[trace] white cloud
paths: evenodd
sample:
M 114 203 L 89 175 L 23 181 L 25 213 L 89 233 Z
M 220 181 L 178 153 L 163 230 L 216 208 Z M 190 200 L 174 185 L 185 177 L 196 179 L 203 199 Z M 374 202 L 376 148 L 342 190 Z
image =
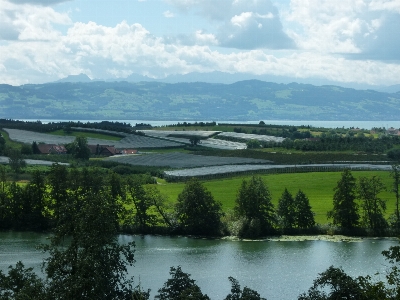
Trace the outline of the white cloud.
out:
M 53 28 L 53 24 L 62 25 L 71 24 L 71 20 L 67 14 L 57 12 L 53 9 L 49 7 L 32 6 L 27 4 L 21 5 L 17 5 L 4 0 L 0 0 L 0 22 L 2 30 L 0 32 L 0 39 L 9 40 L 51 40 L 61 33 Z
M 295 24 L 289 34 L 296 42 L 299 48 L 311 51 L 317 51 L 323 53 L 329 53 L 348 54 L 348 57 L 354 58 L 375 59 L 400 59 L 400 53 L 397 49 L 400 44 L 400 36 L 398 32 L 400 29 L 400 17 L 398 14 L 400 11 L 400 1 L 370 0 L 350 0 L 346 1 L 326 0 L 310 0 L 306 1 L 298 0 L 292 0 L 290 11 L 286 16 L 286 20 Z
M 233 26 L 243 27 L 247 26 L 249 22 L 252 18 L 253 17 L 253 13 L 251 12 L 243 12 L 239 15 L 235 15 L 233 18 L 232 16 L 231 20 L 230 20 Z
M 281 49 L 286 35 L 278 13 L 269 1 L 243 0 L 230 1 L 222 0 L 217 2 L 231 5 L 224 11 L 211 13 L 215 31 L 198 29 L 183 43 L 175 39 L 168 40 L 153 35 L 142 25 L 122 22 L 112 27 L 90 22 L 76 22 L 72 24 L 68 15 L 56 12 L 52 7 L 42 7 L 25 4 L 20 5 L 0 0 L 0 49 L 0 76 L 2 83 L 19 84 L 50 81 L 72 74 L 84 73 L 93 78 L 125 77 L 133 72 L 157 78 L 172 74 L 219 71 L 232 73 L 240 72 L 260 75 L 264 74 L 304 78 L 321 78 L 341 82 L 354 82 L 374 84 L 397 84 L 400 73 L 400 65 L 392 61 L 370 60 L 375 57 L 395 60 L 400 46 L 395 36 L 400 30 L 400 20 L 396 11 L 372 9 L 372 2 L 349 0 L 347 5 L 339 5 L 337 1 L 329 0 L 294 0 L 284 22 L 296 25 L 290 35 L 302 49 L 278 50 L 266 50 L 266 48 Z M 199 14 L 215 1 L 185 0 L 173 0 L 189 10 L 196 9 Z M 65 35 L 54 29 L 55 24 L 71 25 Z M 346 56 L 342 53 L 353 54 L 358 57 Z M 361 55 L 365 55 L 366 60 L 358 59 Z M 221 49 L 228 46 L 236 49 Z M 287 44 L 292 41 L 286 37 Z
M 369 4 L 369 9 L 371 10 L 382 11 L 395 12 L 400 13 L 400 1 L 398 0 L 372 0 Z
M 163 13 L 164 17 L 169 18 L 173 18 L 175 15 L 171 12 L 168 10 L 164 12 Z
M 217 1 L 209 0 L 166 0 L 169 4 L 173 5 L 179 10 L 185 12 L 193 11 L 203 17 L 213 21 L 215 30 L 214 34 L 218 40 L 220 46 L 224 47 L 242 49 L 250 49 L 265 48 L 274 49 L 293 48 L 296 46 L 283 30 L 277 9 L 273 6 L 270 0 L 221 0 Z
M 387 64 L 380 62 L 350 60 L 325 54 L 306 52 L 278 56 L 269 54 L 264 50 L 241 51 L 225 54 L 203 45 L 183 46 L 171 44 L 164 44 L 162 39 L 154 37 L 140 24 L 130 24 L 123 22 L 113 27 L 102 26 L 95 23 L 75 23 L 65 36 L 60 36 L 49 42 L 38 41 L 20 42 L 13 42 L 0 47 L 0 76 L 5 83 L 18 84 L 30 82 L 40 82 L 50 78 L 54 79 L 64 77 L 70 74 L 84 73 L 93 78 L 124 77 L 133 72 L 158 78 L 177 73 L 221 71 L 230 73 L 241 72 L 260 75 L 265 74 L 284 76 L 296 76 L 300 78 L 317 77 L 343 82 L 360 82 L 374 84 L 395 84 L 400 73 L 400 66 L 395 64 Z M 215 42 L 215 36 L 198 31 L 197 35 L 198 39 L 207 39 Z

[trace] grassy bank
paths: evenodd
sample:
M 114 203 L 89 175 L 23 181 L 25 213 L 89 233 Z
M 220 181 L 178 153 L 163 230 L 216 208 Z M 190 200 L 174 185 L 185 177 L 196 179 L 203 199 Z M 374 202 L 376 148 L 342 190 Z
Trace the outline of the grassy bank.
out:
M 286 187 L 294 196 L 300 188 L 309 198 L 312 209 L 315 213 L 315 219 L 317 223 L 324 224 L 329 222 L 326 217 L 326 212 L 332 209 L 332 200 L 334 192 L 333 190 L 341 176 L 341 172 L 329 172 L 315 173 L 277 174 L 262 175 L 269 188 L 273 198 L 273 202 L 276 206 L 281 195 Z M 212 194 L 216 200 L 222 203 L 224 211 L 228 211 L 234 207 L 235 203 L 236 194 L 241 184 L 243 179 L 248 179 L 251 177 L 248 176 L 244 177 L 239 177 L 204 181 L 204 185 Z M 363 177 L 369 177 L 376 175 L 380 177 L 387 188 L 387 190 L 379 195 L 382 199 L 387 200 L 387 205 L 386 218 L 393 213 L 395 206 L 395 199 L 394 194 L 390 192 L 392 185 L 392 181 L 389 172 L 377 171 L 354 171 L 352 173 L 355 178 Z M 184 187 L 184 183 L 164 183 L 157 186 L 161 192 L 169 197 L 172 202 L 176 201 L 178 195 Z

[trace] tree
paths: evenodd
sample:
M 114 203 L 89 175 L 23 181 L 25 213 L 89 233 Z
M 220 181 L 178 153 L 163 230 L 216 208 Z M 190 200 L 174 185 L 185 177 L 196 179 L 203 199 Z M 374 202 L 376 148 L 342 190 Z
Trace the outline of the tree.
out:
M 345 169 L 342 174 L 340 179 L 334 189 L 335 192 L 333 198 L 333 209 L 328 212 L 328 218 L 333 219 L 333 224 L 341 227 L 347 229 L 351 229 L 358 226 L 360 217 L 358 213 L 358 206 L 356 202 L 356 181 L 349 169 Z
M 25 268 L 22 262 L 18 262 L 15 267 L 10 266 L 9 268 L 8 275 L 3 274 L 0 269 L 0 299 L 5 300 L 19 299 L 22 300 L 24 299 L 39 300 L 45 299 L 45 286 L 43 281 L 34 273 L 32 268 Z
M 278 202 L 277 213 L 278 216 L 280 220 L 281 226 L 284 229 L 290 229 L 294 227 L 295 225 L 296 218 L 295 213 L 295 206 L 294 199 L 290 192 L 285 188 L 284 192 L 283 193 Z
M 295 211 L 295 223 L 298 228 L 303 229 L 307 229 L 312 227 L 315 225 L 314 214 L 311 209 L 311 206 L 310 206 L 308 197 L 300 190 L 299 190 L 295 197 L 294 201 Z
M 46 198 L 47 194 L 44 176 L 40 171 L 34 171 L 32 175 L 32 179 L 25 187 L 23 191 L 23 198 L 22 202 L 23 208 L 23 213 L 22 218 L 24 222 L 23 227 L 30 230 L 45 230 L 48 226 L 48 222 L 45 211 L 46 209 Z
M 69 195 L 68 191 L 71 187 L 70 182 L 68 182 L 68 171 L 65 165 L 61 165 L 56 163 L 52 165 L 48 177 L 47 175 L 47 180 L 49 191 L 49 197 L 47 205 L 52 212 L 51 219 L 56 226 L 59 220 L 62 213 L 61 209 L 65 203 L 69 202 Z M 72 177 L 79 181 L 79 175 Z M 76 189 L 80 189 L 77 186 Z
M 88 146 L 88 143 L 86 138 L 81 136 L 77 137 L 76 137 L 74 142 L 70 144 L 66 145 L 68 152 L 72 154 L 76 159 L 88 160 L 90 156 L 91 152 Z
M 400 299 L 400 269 L 399 265 L 400 261 L 400 246 L 392 246 L 387 250 L 383 251 L 382 253 L 386 260 L 388 260 L 391 265 L 390 271 L 386 275 L 387 282 L 390 286 L 389 290 L 392 297 L 391 299 Z
M 124 208 L 110 194 L 106 187 L 101 186 L 94 189 L 90 189 L 83 193 L 76 193 L 67 189 L 68 201 L 59 202 L 58 212 L 58 221 L 51 239 L 51 244 L 42 246 L 49 254 L 44 263 L 44 267 L 48 280 L 48 298 L 53 299 L 127 299 L 132 296 L 132 278 L 126 278 L 127 272 L 127 265 L 133 265 L 134 261 L 133 242 L 123 245 L 119 244 L 117 239 L 118 229 L 118 212 Z M 90 172 L 85 176 L 91 176 Z
M 384 213 L 386 209 L 386 201 L 378 197 L 378 194 L 385 188 L 380 178 L 376 176 L 372 176 L 371 178 L 361 177 L 359 178 L 358 187 L 358 196 L 361 201 L 361 206 L 363 210 L 363 222 L 365 226 L 373 230 L 375 233 L 380 234 L 387 227 L 387 223 L 384 217 Z
M 387 152 L 387 157 L 392 160 L 396 161 L 400 161 L 400 149 L 396 148 L 397 149 L 392 149 Z
M 236 216 L 245 218 L 244 226 L 241 234 L 247 235 L 246 232 L 253 237 L 260 235 L 271 233 L 275 222 L 274 209 L 270 192 L 267 186 L 260 177 L 253 176 L 249 181 L 243 180 L 236 197 L 236 204 L 234 209 Z
M 193 279 L 190 278 L 190 274 L 183 272 L 180 266 L 176 268 L 171 266 L 170 271 L 171 278 L 165 282 L 163 287 L 158 290 L 158 293 L 155 297 L 155 299 L 166 300 L 184 300 L 188 299 L 199 300 L 209 300 L 210 298 L 202 293 L 200 289 Z
M 36 141 L 33 141 L 31 148 L 32 146 L 32 153 L 35 154 L 40 154 L 40 151 Z
M 8 152 L 9 160 L 9 165 L 16 175 L 17 177 L 20 172 L 21 174 L 22 169 L 26 167 L 26 163 L 24 159 L 23 159 L 20 151 L 16 149 L 10 149 L 9 154 Z
M 400 213 L 399 209 L 400 191 L 399 187 L 400 183 L 400 165 L 392 165 L 391 177 L 393 178 L 393 187 L 392 191 L 395 195 L 396 200 L 395 213 L 395 219 L 394 226 L 398 231 L 400 228 Z
M 179 224 L 185 233 L 197 235 L 219 235 L 220 233 L 222 211 L 220 202 L 215 201 L 212 195 L 197 179 L 193 178 L 186 183 L 184 189 L 178 196 L 177 203 L 175 209 Z
M 246 144 L 248 149 L 256 149 L 261 147 L 261 144 L 259 140 L 255 139 L 252 139 L 246 142 Z
M 231 283 L 231 293 L 227 295 L 227 297 L 223 300 L 266 300 L 266 298 L 264 298 L 260 297 L 259 293 L 247 287 L 245 287 L 242 291 L 241 289 L 238 280 L 232 277 L 228 278 Z
M 201 139 L 197 136 L 191 136 L 189 139 L 189 140 L 191 144 L 191 146 L 196 146 L 201 143 Z
M 5 151 L 6 147 L 6 142 L 2 134 L 0 134 L 0 154 L 3 155 Z
M 140 232 L 145 232 L 149 226 L 154 224 L 153 217 L 148 211 L 151 205 L 144 188 L 140 183 L 140 182 L 129 179 L 128 182 L 128 188 L 135 210 L 135 215 L 134 222 L 135 220 L 135 225 L 139 228 Z
M 327 270 L 319 274 L 319 277 L 313 282 L 313 286 L 308 290 L 308 293 L 304 293 L 298 297 L 298 300 L 329 300 L 344 299 L 367 300 L 367 299 L 357 280 L 348 275 L 340 268 L 335 268 L 331 265 Z
M 156 222 L 160 223 L 164 222 L 167 226 L 172 227 L 173 227 L 172 221 L 171 218 L 170 213 L 167 212 L 167 198 L 165 195 L 161 194 L 159 190 L 155 187 L 151 186 L 148 186 L 145 188 L 148 199 L 151 204 L 155 209 L 160 217 L 158 221 Z

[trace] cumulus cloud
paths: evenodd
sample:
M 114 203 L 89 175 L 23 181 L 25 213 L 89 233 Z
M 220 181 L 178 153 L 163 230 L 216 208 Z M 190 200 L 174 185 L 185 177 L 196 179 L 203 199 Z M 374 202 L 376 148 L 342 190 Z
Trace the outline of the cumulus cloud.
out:
M 71 24 L 71 21 L 68 15 L 64 13 L 59 13 L 49 7 L 40 7 L 29 5 L 17 5 L 4 0 L 0 0 L 0 23 L 1 27 L 0 36 L 0 40 L 49 40 L 54 38 L 60 34 L 53 26 L 54 24 L 63 25 Z
M 374 31 L 367 35 L 358 38 L 358 42 L 362 51 L 357 55 L 351 55 L 348 57 L 359 59 L 393 60 L 400 60 L 400 38 L 399 34 L 400 30 L 400 14 L 386 13 L 381 19 L 376 21 L 376 27 Z
M 207 0 L 165 0 L 182 12 L 188 12 L 192 10 L 199 15 L 212 21 L 215 22 L 215 36 L 218 41 L 218 46 L 241 49 L 256 49 L 260 48 L 279 49 L 284 49 L 295 48 L 295 44 L 288 35 L 284 32 L 277 9 L 272 4 L 270 0 L 221 0 L 217 1 Z
M 400 36 L 398 33 L 400 29 L 400 1 L 384 0 L 351 0 L 340 2 L 333 0 L 311 0 L 307 1 L 297 0 L 292 0 L 290 11 L 286 17 L 288 21 L 297 23 L 299 30 L 293 29 L 288 33 L 296 42 L 301 49 L 326 53 L 334 53 L 343 55 L 348 58 L 359 59 L 396 60 L 400 59 L 400 52 L 398 51 L 400 44 Z
M 0 76 L 4 82 L 15 84 L 42 82 L 48 80 L 53 80 L 72 74 L 84 73 L 93 78 L 125 77 L 129 74 L 136 73 L 155 78 L 161 78 L 169 74 L 179 74 L 193 72 L 206 72 L 217 71 L 233 73 L 238 72 L 260 75 L 266 74 L 304 78 L 311 77 L 320 77 L 341 82 L 361 82 L 375 84 L 384 83 L 388 84 L 395 83 L 400 73 L 400 65 L 377 62 L 366 62 L 359 60 L 348 60 L 344 58 L 310 52 L 294 53 L 280 57 L 266 53 L 264 50 L 238 51 L 225 54 L 203 45 L 181 46 L 174 44 L 165 44 L 161 38 L 155 37 L 140 24 L 130 24 L 122 22 L 113 27 L 102 26 L 93 22 L 87 23 L 75 23 L 68 31 L 66 35 L 56 37 L 52 40 L 47 42 L 40 41 L 14 42 L 4 45 L 0 45 Z M 214 36 L 198 31 L 198 39 L 214 40 Z
M 216 71 L 232 73 L 239 72 L 260 75 L 265 74 L 303 78 L 320 78 L 340 82 L 354 82 L 374 84 L 397 84 L 400 72 L 400 64 L 394 62 L 397 52 L 392 50 L 400 47 L 394 35 L 400 31 L 398 12 L 387 5 L 393 1 L 375 1 L 348 0 L 348 5 L 339 5 L 337 1 L 329 0 L 292 0 L 292 6 L 284 16 L 284 24 L 294 24 L 288 38 L 282 27 L 280 14 L 269 1 L 241 0 L 221 0 L 217 1 L 199 0 L 175 0 L 174 12 L 195 10 L 197 14 L 212 20 L 207 30 L 198 28 L 190 35 L 166 38 L 156 37 L 144 25 L 121 22 L 114 26 L 106 26 L 92 22 L 72 22 L 67 14 L 58 13 L 51 6 L 19 5 L 4 0 L 0 0 L 0 74 L 3 83 L 19 84 L 51 81 L 72 74 L 84 73 L 93 78 L 124 78 L 133 72 L 155 78 L 160 78 L 173 74 Z M 229 4 L 225 11 L 213 10 L 209 17 L 204 15 L 213 2 L 218 8 L 220 3 Z M 66 24 L 70 29 L 64 34 L 55 30 L 55 24 Z M 290 48 L 293 44 L 292 38 L 296 41 L 298 49 L 282 50 L 268 50 L 273 49 Z M 365 55 L 370 60 L 354 59 L 349 54 L 357 56 Z M 238 49 L 220 49 L 221 46 Z M 387 57 L 386 61 L 377 58 Z

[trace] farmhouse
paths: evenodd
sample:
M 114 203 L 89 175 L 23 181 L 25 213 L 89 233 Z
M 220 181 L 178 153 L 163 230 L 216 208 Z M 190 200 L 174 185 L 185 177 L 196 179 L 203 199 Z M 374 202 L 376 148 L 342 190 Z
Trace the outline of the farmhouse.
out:
M 62 145 L 50 144 L 37 144 L 38 149 L 41 155 L 42 154 L 65 154 L 67 153 L 67 149 Z
M 98 145 L 88 145 L 92 155 L 108 156 L 112 156 L 117 154 L 121 154 L 121 152 L 113 146 L 107 145 L 102 145 L 96 144 Z

